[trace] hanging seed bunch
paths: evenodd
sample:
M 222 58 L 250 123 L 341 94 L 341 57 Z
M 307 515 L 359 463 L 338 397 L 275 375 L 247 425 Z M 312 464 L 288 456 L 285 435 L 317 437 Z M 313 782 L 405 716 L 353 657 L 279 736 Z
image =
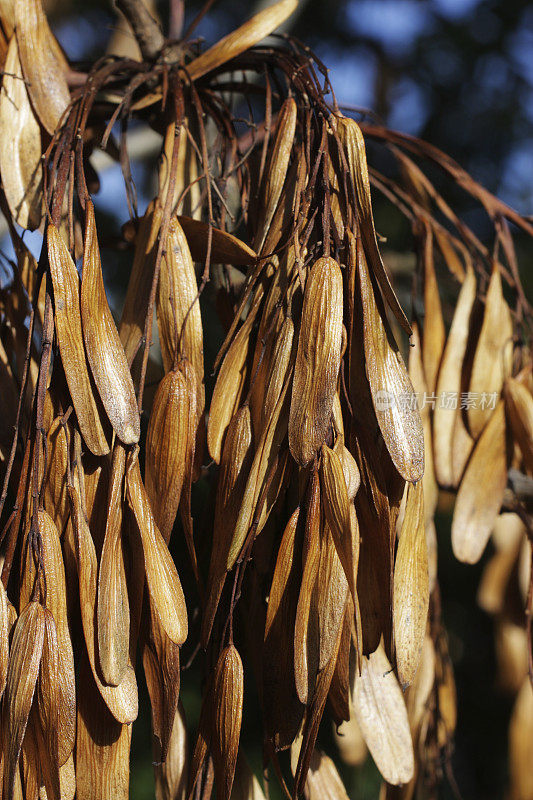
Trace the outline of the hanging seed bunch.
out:
M 531 235 L 531 224 L 481 188 L 448 157 L 421 141 L 343 116 L 336 104 L 324 66 L 306 47 L 288 37 L 271 47 L 259 44 L 293 13 L 295 0 L 276 2 L 203 53 L 188 30 L 182 40 L 166 41 L 142 2 L 119 2 L 138 42 L 130 57 L 108 55 L 85 74 L 70 67 L 49 28 L 39 0 L 1 5 L 3 77 L 0 99 L 0 201 L 16 255 L 1 297 L 0 366 L 2 376 L 0 587 L 1 788 L 3 798 L 127 798 L 131 733 L 138 711 L 136 664 L 140 652 L 150 700 L 157 798 L 264 797 L 239 742 L 250 694 L 258 696 L 265 770 L 276 775 L 287 797 L 347 797 L 335 764 L 316 744 L 324 714 L 336 724 L 341 758 L 358 764 L 369 750 L 385 781 L 384 796 L 433 796 L 450 755 L 456 716 L 454 681 L 440 611 L 434 519 L 439 487 L 458 492 L 451 536 L 460 560 L 477 561 L 491 533 L 499 548 L 493 580 L 485 579 L 485 604 L 504 621 L 505 587 L 517 558 L 530 559 L 531 530 L 527 494 L 533 464 L 530 335 L 531 310 L 521 288 L 509 223 Z M 122 228 L 121 243 L 131 247 L 130 271 L 120 321 L 116 325 L 105 288 L 93 200 L 99 182 L 89 156 L 101 148 L 120 162 L 131 220 Z M 370 195 L 371 182 L 411 223 L 419 257 L 414 276 L 412 324 L 399 303 L 378 246 Z M 128 156 L 128 127 L 133 118 L 161 134 L 157 195 L 140 216 Z M 482 204 L 494 224 L 494 248 L 490 253 L 430 182 L 416 161 L 430 162 Z M 523 736 L 532 737 L 525 668 L 511 730 L 515 784 L 526 780 Z M 201 711 L 196 731 L 189 728 L 179 698 L 183 647 L 201 682 Z M 367 166 L 365 139 L 373 138 L 391 153 L 398 169 L 392 179 Z M 226 333 L 214 364 L 207 365 L 208 319 L 217 314 Z M 18 234 L 19 227 L 44 233 L 37 263 Z M 487 395 L 483 404 L 440 406 L 442 395 Z M 443 304 L 434 262 L 456 295 Z M 532 592 L 529 572 L 520 585 L 530 614 Z M 200 492 L 212 500 L 193 518 L 194 498 Z M 154 399 L 146 399 L 147 374 L 157 371 Z M 150 354 L 156 324 L 162 367 Z M 520 620 L 531 664 L 531 632 Z M 205 377 L 215 368 L 214 388 L 207 393 Z M 513 527 L 513 546 L 502 528 Z

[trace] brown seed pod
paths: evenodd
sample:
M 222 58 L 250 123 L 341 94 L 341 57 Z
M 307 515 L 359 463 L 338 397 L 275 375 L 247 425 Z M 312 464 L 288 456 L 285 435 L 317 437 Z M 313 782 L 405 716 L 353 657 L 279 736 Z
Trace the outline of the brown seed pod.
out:
M 261 516 L 261 503 L 264 493 L 272 481 L 273 471 L 277 464 L 279 451 L 282 442 L 286 435 L 289 415 L 288 400 L 288 391 L 289 381 L 286 381 L 269 422 L 258 444 L 252 465 L 248 477 L 241 505 L 235 526 L 227 560 L 228 571 L 234 566 L 249 533 L 254 525 L 256 534 Z
M 341 461 L 335 452 L 323 444 L 321 452 L 320 475 L 325 515 L 338 555 L 343 567 L 354 602 L 357 602 L 356 586 L 357 578 L 357 563 L 355 555 L 358 551 L 358 545 L 359 533 L 356 516 L 351 514 L 350 509 L 351 505 L 349 501 Z
M 42 216 L 42 184 L 41 147 L 40 128 L 32 110 L 26 86 L 23 79 L 17 44 L 17 39 L 14 35 L 10 40 L 4 68 L 5 72 L 0 93 L 0 170 L 4 192 L 13 218 L 20 225 L 31 230 L 39 227 Z
M 331 258 L 321 258 L 313 265 L 306 284 L 292 389 L 289 424 L 289 444 L 292 455 L 300 466 L 306 466 L 314 457 L 324 442 L 329 429 L 341 358 L 343 300 L 342 295 L 342 275 L 338 264 Z
M 435 476 L 431 416 L 431 403 L 423 403 L 423 398 L 430 396 L 426 379 L 426 375 L 422 361 L 423 349 L 421 344 L 419 330 L 417 322 L 413 322 L 413 335 L 410 343 L 408 363 L 408 372 L 417 398 L 421 398 L 421 402 L 417 402 L 420 408 L 420 414 L 423 426 L 424 440 L 424 474 L 422 480 L 424 495 L 425 518 L 428 523 L 433 519 L 438 500 L 438 488 Z M 449 412 L 453 418 L 453 410 Z
M 99 664 L 105 683 L 117 687 L 123 679 L 128 666 L 129 654 L 130 612 L 124 561 L 123 540 L 123 505 L 126 456 L 125 450 L 121 443 L 117 442 L 114 449 L 108 500 L 108 510 L 105 533 L 98 572 L 97 626 Z
M 37 731 L 37 741 L 43 745 L 39 747 L 41 770 L 48 796 L 60 800 L 61 795 L 60 782 L 59 746 L 62 732 L 60 726 L 61 697 L 59 679 L 60 665 L 58 655 L 59 645 L 54 618 L 49 610 L 44 609 L 44 633 L 43 646 L 38 679 L 35 690 Z
M 138 711 L 137 685 L 134 670 L 130 660 L 122 682 L 117 686 L 108 686 L 101 680 L 96 660 L 97 636 L 95 625 L 97 602 L 97 557 L 90 530 L 76 489 L 69 487 L 69 496 L 76 543 L 76 551 L 78 566 L 80 606 L 82 624 L 87 654 L 94 680 L 99 692 L 112 715 L 119 723 L 128 724 L 136 719 Z
M 43 570 L 39 581 L 41 592 L 44 598 L 44 581 L 46 581 L 46 610 L 52 613 L 54 628 L 54 636 L 57 641 L 58 672 L 59 742 L 58 760 L 59 766 L 63 765 L 74 748 L 75 740 L 75 720 L 76 698 L 74 660 L 68 613 L 65 571 L 59 531 L 50 516 L 44 511 L 38 511 L 38 520 L 40 543 L 40 558 Z M 26 547 L 23 565 L 23 572 L 20 589 L 20 602 L 21 610 L 31 599 L 37 577 L 36 565 L 31 549 Z
M 9 637 L 10 629 L 8 611 L 8 603 L 6 591 L 2 583 L 0 587 L 0 700 L 5 688 L 7 676 L 9 655 Z
M 198 398 L 197 400 L 198 414 L 202 414 L 204 407 L 204 391 L 203 334 L 197 283 L 192 259 L 186 237 L 177 218 L 173 217 L 170 222 L 167 243 L 161 264 L 157 298 L 157 317 L 164 368 L 167 373 L 177 364 L 180 358 L 186 358 L 192 365 L 196 373 Z
M 154 765 L 155 785 L 156 800 L 184 800 L 188 778 L 188 758 L 189 760 L 187 729 L 183 706 L 179 704 L 175 717 L 166 759 L 163 763 Z
M 252 305 L 245 321 L 232 342 L 230 347 L 225 356 L 220 369 L 212 396 L 207 429 L 207 442 L 210 455 L 218 464 L 220 461 L 223 439 L 230 421 L 236 412 L 240 404 L 247 372 L 246 364 L 250 346 L 250 336 L 253 324 L 258 311 L 261 298 L 259 295 Z
M 166 760 L 169 755 L 168 751 L 172 744 L 173 729 L 177 723 L 179 694 L 180 690 L 180 647 L 170 640 L 165 632 L 151 598 L 147 598 L 148 607 L 145 605 L 148 630 L 145 637 L 142 655 L 146 680 L 151 702 L 152 726 L 154 741 L 154 761 L 158 763 Z
M 93 377 L 107 415 L 119 439 L 127 445 L 138 441 L 140 433 L 140 422 L 134 387 L 126 358 L 107 300 L 103 281 L 93 205 L 89 200 L 86 206 L 86 221 L 81 292 L 81 309 L 83 333 L 87 355 Z
M 262 248 L 279 201 L 286 178 L 295 135 L 297 116 L 297 106 L 294 98 L 287 98 L 282 105 L 278 115 L 276 134 L 271 149 L 270 158 L 264 173 L 259 202 L 259 216 L 254 243 L 257 252 L 261 252 Z
M 294 672 L 297 695 L 302 704 L 306 705 L 312 696 L 315 685 L 319 662 L 319 624 L 316 585 L 320 561 L 321 547 L 321 502 L 320 483 L 316 471 L 311 480 L 305 530 L 305 543 L 302 579 L 298 600 L 294 632 Z
M 365 254 L 372 268 L 373 273 L 379 284 L 382 292 L 399 323 L 408 335 L 412 334 L 410 326 L 391 285 L 379 252 L 372 214 L 370 187 L 364 140 L 361 130 L 355 120 L 344 117 L 337 117 L 337 129 L 339 137 L 344 147 L 354 189 L 361 235 L 364 244 Z
M 396 469 L 405 480 L 416 481 L 422 477 L 424 469 L 424 445 L 422 423 L 417 405 L 411 402 L 413 395 L 413 388 L 403 361 L 389 328 L 379 290 L 373 284 L 365 257 L 360 249 L 358 263 L 358 272 L 364 321 L 364 345 L 366 372 L 370 386 L 375 413 L 383 438 Z
M 60 48 L 51 31 L 40 0 L 18 0 L 15 4 L 15 27 L 21 62 L 32 103 L 43 126 L 49 134 L 53 134 L 70 101 L 70 97 L 65 72 L 68 66 Z
M 45 628 L 45 611 L 39 603 L 31 602 L 23 610 L 15 626 L 11 648 L 5 693 L 3 701 L 2 727 L 3 747 L 3 786 L 4 796 L 9 800 L 14 797 L 16 772 L 21 747 L 29 716 L 40 667 Z
M 138 459 L 138 450 L 134 450 L 128 456 L 126 479 L 128 501 L 135 517 L 144 555 L 147 584 L 156 609 L 164 629 L 171 640 L 178 645 L 182 645 L 187 636 L 187 612 L 181 584 L 173 561 L 163 538 L 155 524 L 148 497 L 141 477 Z
M 426 223 L 422 242 L 423 256 L 424 282 L 424 306 L 425 312 L 423 334 L 423 360 L 428 392 L 434 394 L 446 337 L 438 285 L 434 267 L 433 238 L 431 227 Z
M 161 205 L 157 199 L 150 203 L 140 222 L 139 229 L 136 236 L 134 257 L 119 328 L 120 337 L 128 362 L 131 366 L 137 352 L 143 334 L 155 264 L 162 213 Z
M 249 406 L 245 405 L 239 410 L 230 423 L 224 444 L 220 466 L 216 500 L 211 557 L 208 582 L 208 595 L 202 625 L 202 643 L 206 646 L 211 630 L 227 572 L 227 561 L 230 547 L 253 457 L 251 420 Z
M 229 800 L 232 788 L 238 752 L 242 714 L 244 678 L 241 659 L 236 648 L 231 643 L 220 654 L 215 671 L 213 691 L 213 726 L 212 747 L 217 793 L 217 800 Z
M 320 649 L 318 666 L 320 670 L 324 669 L 329 661 L 335 648 L 340 628 L 343 622 L 347 598 L 349 591 L 348 582 L 327 523 L 324 527 L 317 581 L 317 599 Z
M 55 311 L 55 324 L 61 359 L 81 433 L 89 449 L 96 455 L 106 455 L 110 448 L 100 420 L 100 416 L 89 376 L 83 337 L 79 293 L 79 278 L 76 268 L 60 234 L 53 224 L 49 224 L 47 234 L 49 263 L 54 293 Z
M 296 537 L 300 509 L 298 507 L 290 518 L 285 528 L 278 553 L 270 590 L 266 616 L 263 653 L 263 687 L 265 722 L 266 731 L 271 738 L 276 749 L 287 749 L 297 735 L 304 709 L 297 696 L 294 675 L 294 648 L 296 617 L 301 578 L 301 559 Z
M 44 507 L 56 525 L 59 532 L 64 533 L 70 511 L 68 503 L 67 489 L 68 445 L 67 435 L 61 418 L 55 417 L 47 433 L 47 446 L 48 458 L 46 475 L 44 483 Z
M 111 714 L 95 684 L 87 660 L 83 658 L 80 665 L 80 684 L 84 687 L 79 699 L 77 721 L 76 762 L 76 797 L 80 800 L 93 800 L 105 797 L 120 800 L 128 800 L 130 767 L 129 758 L 132 730 L 132 725 L 119 723 Z
M 236 266 L 247 266 L 253 264 L 257 258 L 257 254 L 246 242 L 227 232 L 211 226 L 212 239 L 211 243 L 210 260 L 211 264 L 226 263 Z M 204 263 L 207 256 L 207 245 L 210 226 L 205 222 L 185 216 L 179 215 L 177 219 L 185 235 L 193 262 Z
M 191 405 L 188 386 L 184 373 L 178 368 L 168 373 L 160 383 L 155 396 L 147 432 L 145 469 L 146 477 L 146 489 L 154 514 L 155 521 L 164 539 L 168 544 L 180 502 L 191 444 L 190 440 L 190 423 Z

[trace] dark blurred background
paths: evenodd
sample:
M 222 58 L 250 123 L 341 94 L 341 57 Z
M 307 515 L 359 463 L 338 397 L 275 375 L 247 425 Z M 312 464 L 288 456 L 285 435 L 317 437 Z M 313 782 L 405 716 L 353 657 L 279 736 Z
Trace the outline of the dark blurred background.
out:
M 287 30 L 310 45 L 330 69 L 330 76 L 339 104 L 370 110 L 389 126 L 422 137 L 446 151 L 478 180 L 525 216 L 533 214 L 533 5 L 515 0 L 300 0 L 300 8 Z M 499 686 L 496 671 L 492 620 L 476 606 L 476 588 L 486 556 L 475 568 L 458 564 L 451 553 L 449 503 L 444 496 L 438 520 L 440 572 L 444 619 L 448 632 L 458 691 L 458 726 L 452 768 L 463 800 L 491 800 L 505 796 L 507 729 L 512 700 Z M 49 0 L 48 8 L 55 31 L 70 60 L 85 61 L 102 55 L 117 23 L 110 3 L 103 0 Z M 149 719 L 145 704 L 139 722 L 134 726 L 131 795 L 136 800 L 153 797 Z M 210 44 L 268 3 L 239 0 L 218 0 L 196 31 Z M 379 778 L 371 764 L 358 770 L 343 770 L 343 776 L 352 798 L 378 798 Z M 399 250 L 413 247 L 408 232 L 376 195 L 378 228 Z M 486 218 L 465 194 L 452 189 L 453 208 L 491 245 Z M 118 197 L 122 180 L 118 168 L 107 171 L 97 202 L 101 212 L 112 216 L 123 203 Z M 184 674 L 183 700 L 192 727 L 198 714 L 196 694 L 198 679 L 193 669 Z M 531 287 L 531 249 L 521 249 L 522 271 L 526 285 Z M 201 4 L 186 0 L 186 24 L 194 15 Z M 168 18 L 168 1 L 156 4 L 164 26 Z M 456 797 L 449 782 L 444 782 L 441 797 Z M 145 171 L 142 163 L 135 168 L 141 181 Z M 125 212 L 116 220 L 124 222 Z

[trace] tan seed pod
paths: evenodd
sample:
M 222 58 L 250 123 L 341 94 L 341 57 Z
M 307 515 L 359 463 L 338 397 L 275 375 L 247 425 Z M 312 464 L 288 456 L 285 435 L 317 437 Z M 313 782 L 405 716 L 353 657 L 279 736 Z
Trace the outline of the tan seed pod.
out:
M 168 751 L 172 743 L 173 729 L 176 724 L 180 686 L 180 647 L 170 640 L 163 628 L 158 614 L 154 607 L 153 601 L 149 597 L 149 618 L 148 629 L 143 648 L 143 663 L 148 691 L 150 696 L 152 721 L 152 729 L 154 740 L 154 759 L 156 763 L 164 762 L 169 755 Z
M 0 15 L 2 27 L 5 37 L 10 40 L 15 28 L 15 0 L 0 0 Z
M 2 713 L 3 767 L 3 788 L 5 800 L 12 800 L 15 788 L 15 780 L 19 756 L 29 716 L 38 676 L 43 646 L 45 623 L 44 610 L 40 604 L 32 602 L 25 607 L 16 623 L 12 641 Z
M 199 416 L 204 410 L 204 391 L 203 334 L 197 283 L 192 259 L 187 240 L 178 220 L 175 216 L 170 222 L 167 243 L 161 264 L 157 298 L 157 317 L 164 368 L 167 373 L 178 363 L 179 358 L 186 358 L 192 365 L 196 373 L 198 392 L 197 406 Z
M 455 420 L 460 411 L 461 374 L 468 340 L 471 314 L 476 294 L 476 282 L 474 270 L 469 266 L 459 294 L 452 322 L 441 363 L 436 392 L 437 398 L 444 398 L 445 394 L 457 397 L 456 408 L 447 408 L 441 401 L 436 404 L 433 419 L 433 439 L 435 472 L 439 484 L 444 487 L 454 486 L 452 454 L 452 444 Z
M 360 485 L 360 473 L 356 462 L 352 454 L 344 444 L 344 435 L 338 436 L 333 449 L 339 458 L 341 463 L 349 502 L 352 502 L 356 495 Z
M 313 266 L 306 283 L 292 390 L 289 425 L 289 442 L 291 453 L 299 465 L 305 466 L 312 460 L 324 442 L 330 423 L 341 358 L 343 301 L 342 273 L 336 261 L 325 257 L 318 260 Z
M 119 439 L 127 445 L 138 441 L 140 433 L 140 420 L 133 383 L 125 354 L 108 304 L 103 281 L 93 204 L 87 200 L 82 282 L 81 286 L 81 308 L 83 332 L 87 356 L 94 380 L 107 415 Z
M 104 682 L 117 687 L 123 679 L 128 666 L 129 652 L 130 614 L 123 548 L 123 504 L 126 455 L 124 447 L 117 441 L 114 450 L 107 510 L 108 510 L 105 535 L 100 559 L 98 579 L 97 618 L 98 652 L 100 668 Z
M 249 21 L 221 39 L 217 43 L 187 65 L 187 69 L 191 80 L 195 80 L 237 56 L 260 42 L 277 28 L 293 13 L 297 5 L 297 0 L 279 0 L 278 2 L 254 15 Z
M 477 592 L 477 604 L 486 612 L 494 615 L 499 614 L 503 611 L 510 578 L 515 567 L 520 548 L 525 536 L 525 527 L 523 522 L 516 513 L 501 513 L 496 519 L 492 533 L 492 541 L 496 551 L 484 568 Z
M 76 700 L 74 658 L 69 626 L 65 572 L 60 537 L 55 523 L 45 511 L 38 511 L 38 518 L 41 552 L 41 560 L 46 581 L 46 609 L 52 614 L 58 646 L 59 706 L 59 766 L 65 763 L 73 749 L 75 741 L 75 718 Z M 25 549 L 24 570 L 20 588 L 20 599 L 21 609 L 30 602 L 36 579 L 36 570 L 34 558 L 29 548 Z
M 60 234 L 53 224 L 49 224 L 47 237 L 48 241 L 48 257 L 54 293 L 56 331 L 62 363 L 81 433 L 89 449 L 96 455 L 106 455 L 110 448 L 104 432 L 89 376 L 84 345 L 79 299 L 79 278 L 76 268 Z
M 344 614 L 349 587 L 343 567 L 338 555 L 327 523 L 324 528 L 320 554 L 320 560 L 317 578 L 317 601 L 319 629 L 319 670 L 324 669 L 330 659 L 338 638 L 339 629 L 343 622 Z
M 354 714 L 351 714 L 349 719 L 334 729 L 334 738 L 342 761 L 349 766 L 361 766 L 367 758 L 368 750 L 360 728 Z
M 429 603 L 428 566 L 428 559 L 425 524 L 423 485 L 419 484 L 408 484 L 405 514 L 401 530 L 394 571 L 393 611 L 397 674 L 400 684 L 404 687 L 412 682 L 419 666 L 426 627 Z
M 15 7 L 16 34 L 24 76 L 27 82 L 32 103 L 42 124 L 49 134 L 53 134 L 70 101 L 70 95 L 65 75 L 65 60 L 50 29 L 41 4 L 41 0 L 17 0 Z
M 77 722 L 76 765 L 76 800 L 97 800 L 97 798 L 113 798 L 113 800 L 128 800 L 130 767 L 129 760 L 132 726 L 118 723 L 111 714 L 95 685 L 86 659 L 81 660 L 79 681 L 84 690 L 80 694 Z
M 276 749 L 284 749 L 290 746 L 296 736 L 302 719 L 304 707 L 300 702 L 297 695 L 294 678 L 294 633 L 297 607 L 301 578 L 301 560 L 298 556 L 298 547 L 295 552 L 296 535 L 300 511 L 298 507 L 291 516 L 285 528 L 279 548 L 268 601 L 265 626 L 263 656 L 263 688 L 266 730 L 272 739 Z
M 38 722 L 36 701 L 31 708 L 19 759 L 19 765 L 15 787 L 14 799 L 27 796 L 36 798 L 44 787 L 44 770 L 41 766 L 41 761 L 47 758 L 42 733 Z M 22 794 L 18 794 L 16 785 L 19 780 L 22 786 Z
M 155 264 L 162 213 L 161 205 L 157 199 L 150 203 L 142 219 L 136 236 L 134 258 L 119 327 L 120 338 L 129 364 L 133 362 L 143 334 Z
M 504 386 L 504 393 L 506 414 L 515 440 L 519 445 L 527 470 L 533 474 L 533 398 L 528 388 L 517 380 L 509 377 Z
M 237 650 L 231 643 L 220 654 L 215 671 L 214 684 L 214 706 L 213 755 L 217 793 L 217 800 L 230 800 L 238 752 L 242 714 L 244 677 L 241 659 Z
M 422 480 L 424 491 L 424 498 L 425 516 L 428 523 L 433 519 L 438 500 L 438 488 L 435 476 L 431 419 L 431 403 L 423 404 L 420 410 L 424 436 L 424 474 Z M 423 349 L 421 343 L 417 321 L 412 324 L 413 334 L 409 347 L 408 370 L 416 397 L 424 398 L 431 395 L 426 380 L 426 375 L 422 360 Z
M 323 753 L 315 748 L 312 755 L 306 782 L 304 789 L 304 795 L 307 800 L 349 800 L 348 795 L 338 771 L 333 760 Z
M 269 314 L 269 294 L 265 302 L 257 336 L 252 367 L 250 372 L 251 380 L 249 401 L 252 418 L 252 424 L 255 436 L 259 438 L 264 429 L 263 416 L 264 400 L 267 380 L 273 366 L 274 351 L 279 348 L 281 328 L 284 320 L 283 310 L 278 306 Z M 264 323 L 267 319 L 271 320 L 268 331 L 264 330 Z M 277 280 L 275 288 L 279 287 Z
M 259 523 L 262 509 L 260 503 L 271 479 L 273 468 L 276 464 L 281 444 L 286 435 L 289 415 L 288 402 L 288 393 L 289 381 L 286 381 L 269 422 L 262 435 L 257 447 L 253 462 L 249 473 L 227 560 L 227 570 L 232 569 L 239 555 L 248 535 L 254 523 Z
M 54 618 L 50 611 L 45 608 L 44 613 L 45 628 L 39 674 L 35 692 L 38 727 L 38 740 L 42 740 L 43 746 L 39 748 L 41 759 L 41 772 L 44 778 L 47 794 L 51 799 L 60 800 L 60 770 L 59 758 L 60 718 L 61 698 L 59 680 L 60 663 L 58 655 L 59 645 Z
M 471 454 L 474 447 L 475 441 L 467 429 L 464 422 L 462 412 L 455 415 L 452 437 L 452 485 L 454 488 L 458 487 L 464 474 L 465 469 Z
M 296 614 L 294 633 L 294 672 L 297 695 L 301 703 L 306 705 L 312 696 L 315 685 L 319 662 L 319 623 L 316 585 L 321 555 L 321 517 L 320 484 L 316 470 L 311 480 L 307 515 L 305 526 L 305 545 L 303 570 Z
M 498 682 L 502 690 L 514 694 L 518 692 L 522 683 L 528 674 L 528 653 L 527 634 L 523 626 L 505 617 L 506 616 L 496 617 L 495 624 L 494 640 L 497 665 Z
M 304 719 L 301 733 L 302 741 L 295 774 L 295 797 L 303 791 L 320 724 L 333 677 L 342 636 L 343 626 L 341 626 L 338 639 L 330 660 L 324 669 L 319 673 L 314 693 Z
M 264 793 L 257 778 L 250 768 L 241 750 L 239 752 L 232 791 L 231 800 L 266 800 Z
M 193 222 L 200 221 L 202 209 L 201 194 L 201 183 L 198 179 L 199 175 L 199 166 L 197 153 L 192 143 L 198 134 L 197 125 L 186 115 L 183 119 L 179 131 L 179 135 L 176 170 L 173 177 L 174 181 L 174 192 L 171 203 L 172 213 L 186 214 L 190 217 L 195 216 Z M 158 179 L 159 187 L 158 196 L 164 205 L 169 189 L 173 153 L 175 144 L 175 124 L 173 120 L 167 125 L 162 152 L 159 162 Z M 195 262 L 203 259 L 194 257 Z
M 185 800 L 188 777 L 188 747 L 187 730 L 184 711 L 180 703 L 176 712 L 166 759 L 163 763 L 154 765 L 155 787 L 156 800 Z
M 225 356 L 220 369 L 212 396 L 207 429 L 207 442 L 210 455 L 216 463 L 220 463 L 223 439 L 230 421 L 233 417 L 240 404 L 246 375 L 246 364 L 250 346 L 250 334 L 260 304 L 256 301 L 252 306 L 245 321 L 232 342 L 230 347 Z
M 424 469 L 424 442 L 421 418 L 417 405 L 411 402 L 413 395 L 413 388 L 403 361 L 387 324 L 385 312 L 379 291 L 373 284 L 365 257 L 359 249 L 358 269 L 364 324 L 364 347 L 367 377 L 370 385 L 373 406 L 383 438 L 395 467 L 405 480 L 416 481 L 422 477 Z
M 176 568 L 163 537 L 155 524 L 148 497 L 141 477 L 138 459 L 138 450 L 134 450 L 128 457 L 126 480 L 128 500 L 134 514 L 143 549 L 147 583 L 150 593 L 164 629 L 171 640 L 181 646 L 187 637 L 187 613 L 183 592 Z
M 87 653 L 93 677 L 99 692 L 114 718 L 120 723 L 128 724 L 136 719 L 138 711 L 137 685 L 134 670 L 130 661 L 121 684 L 115 687 L 104 684 L 100 677 L 96 662 L 97 634 L 95 623 L 97 604 L 97 557 L 90 530 L 77 492 L 73 487 L 69 487 L 69 496 L 76 541 L 79 583 L 80 607 L 82 624 Z
M 529 679 L 525 678 L 513 708 L 509 730 L 509 744 L 510 800 L 524 800 L 533 796 L 533 776 L 531 768 L 533 756 L 533 696 Z
M 39 124 L 35 118 L 29 99 L 27 89 L 23 79 L 17 43 L 17 38 L 13 36 L 9 44 L 0 94 L 0 169 L 2 184 L 10 211 L 15 221 L 24 228 L 35 229 L 40 226 L 42 215 L 42 195 L 41 138 Z
M 487 292 L 482 326 L 475 352 L 470 379 L 469 392 L 478 400 L 469 406 L 467 414 L 470 432 L 476 440 L 493 413 L 494 405 L 489 402 L 483 403 L 483 398 L 501 392 L 505 379 L 510 375 L 511 369 L 513 342 L 513 325 L 510 310 L 503 296 L 500 272 L 497 263 L 495 263 Z
M 293 346 L 294 332 L 294 324 L 290 318 L 286 318 L 282 326 L 273 351 L 271 363 L 266 376 L 265 389 L 261 413 L 260 431 L 268 424 L 276 406 L 288 373 L 294 361 L 294 350 Z
M 64 425 L 61 418 L 55 418 L 47 434 L 47 468 L 44 486 L 44 507 L 58 528 L 62 534 L 66 526 L 70 510 L 68 504 L 67 488 L 68 452 L 68 443 Z
M 507 453 L 505 416 L 503 401 L 499 401 L 496 408 L 476 444 L 461 482 L 456 500 L 452 524 L 452 545 L 455 556 L 461 561 L 468 563 L 476 563 L 481 556 L 492 530 L 501 506 L 507 481 L 508 458 Z
M 245 405 L 236 414 L 229 425 L 223 449 L 218 480 L 210 566 L 208 584 L 208 595 L 202 625 L 202 641 L 205 647 L 209 638 L 227 572 L 227 559 L 253 456 L 251 419 L 249 406 Z
M 343 117 L 337 117 L 337 129 L 339 137 L 345 149 L 348 164 L 354 187 L 360 228 L 366 256 L 370 262 L 373 272 L 390 307 L 399 323 L 409 336 L 411 334 L 411 328 L 392 287 L 379 252 L 373 218 L 371 202 L 370 186 L 363 134 L 354 119 Z
M 414 761 L 413 746 L 404 698 L 399 683 L 381 645 L 370 657 L 363 659 L 361 675 L 356 677 L 353 689 L 353 709 L 364 738 L 377 767 L 386 781 L 393 785 L 405 784 L 412 779 L 414 772 Z
M 446 337 L 438 286 L 434 265 L 433 248 L 433 238 L 431 227 L 426 222 L 423 244 L 424 290 L 424 318 L 423 341 L 423 361 L 428 390 L 429 394 L 434 394 Z
M 211 226 L 212 236 L 210 258 L 210 264 L 226 263 L 236 266 L 247 266 L 253 264 L 257 258 L 256 252 L 247 244 L 232 234 Z M 177 219 L 185 235 L 193 261 L 203 263 L 207 256 L 207 245 L 209 233 L 209 223 L 186 216 L 179 215 Z
M 154 514 L 155 521 L 165 541 L 169 541 L 181 498 L 186 469 L 186 461 L 190 451 L 189 432 L 191 405 L 186 378 L 179 368 L 168 373 L 160 383 L 154 399 L 147 432 L 145 469 L 146 489 Z
M 0 587 L 0 700 L 5 688 L 7 676 L 9 655 L 9 641 L 10 627 L 9 620 L 8 603 L 6 591 L 2 583 Z
M 297 105 L 294 99 L 290 97 L 283 102 L 278 115 L 276 134 L 272 143 L 270 157 L 264 173 L 262 186 L 260 191 L 259 212 L 259 218 L 254 239 L 256 252 L 261 252 L 264 243 L 285 182 L 295 135 L 297 116 Z
M 356 602 L 357 563 L 355 559 L 355 554 L 358 550 L 358 542 L 359 534 L 356 517 L 352 516 L 341 462 L 336 452 L 323 444 L 321 452 L 320 475 L 325 516 L 340 560 L 342 564 L 354 602 Z M 355 526 L 351 524 L 355 518 Z

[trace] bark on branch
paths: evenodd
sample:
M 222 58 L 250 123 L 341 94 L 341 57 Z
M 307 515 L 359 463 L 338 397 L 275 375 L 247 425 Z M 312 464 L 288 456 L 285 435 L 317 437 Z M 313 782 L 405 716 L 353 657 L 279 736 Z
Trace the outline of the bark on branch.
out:
M 142 53 L 143 59 L 150 61 L 155 59 L 160 53 L 164 45 L 165 40 L 158 24 L 151 15 L 149 11 L 141 0 L 115 0 L 117 8 L 122 12 L 130 24 L 132 28 Z

